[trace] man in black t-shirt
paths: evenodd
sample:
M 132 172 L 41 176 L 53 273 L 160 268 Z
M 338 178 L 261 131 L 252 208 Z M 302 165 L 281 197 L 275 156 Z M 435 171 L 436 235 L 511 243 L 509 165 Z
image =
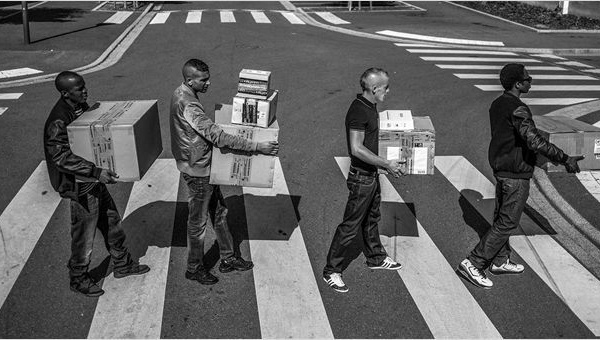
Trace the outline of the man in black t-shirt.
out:
M 363 251 L 365 255 L 367 266 L 372 269 L 378 269 L 399 270 L 402 266 L 388 256 L 380 240 L 378 225 L 380 218 L 379 208 L 381 200 L 381 193 L 377 170 L 381 168 L 396 177 L 405 172 L 401 163 L 397 161 L 390 161 L 378 156 L 378 113 L 376 107 L 376 102 L 383 102 L 389 90 L 389 77 L 387 72 L 378 68 L 370 68 L 363 73 L 360 79 L 362 91 L 352 103 L 347 113 L 345 122 L 348 151 L 351 159 L 351 166 L 348 174 L 347 185 L 350 191 L 342 223 L 336 229 L 327 257 L 327 262 L 323 272 L 323 278 L 336 292 L 347 292 L 348 290 L 342 279 L 342 271 L 348 266 L 346 255 L 348 248 L 359 231 L 363 234 Z

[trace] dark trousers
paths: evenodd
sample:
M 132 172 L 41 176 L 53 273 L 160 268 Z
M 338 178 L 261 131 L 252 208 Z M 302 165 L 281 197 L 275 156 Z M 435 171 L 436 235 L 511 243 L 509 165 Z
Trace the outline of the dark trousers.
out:
M 351 168 L 347 181 L 347 185 L 350 192 L 344 214 L 343 221 L 337 228 L 333 237 L 327 257 L 327 262 L 322 273 L 329 274 L 334 272 L 341 273 L 344 269 L 348 248 L 352 243 L 359 231 L 362 232 L 363 240 L 363 252 L 366 258 L 367 263 L 375 265 L 379 264 L 386 258 L 387 254 L 381 242 L 378 227 L 378 223 L 381 217 L 379 209 L 381 200 L 381 191 L 379 181 L 377 174 L 369 175 L 361 175 Z
M 530 184 L 529 179 L 519 179 L 505 178 L 496 176 L 496 192 L 494 217 L 492 226 L 484 235 L 468 257 L 474 266 L 481 270 L 486 268 L 492 264 L 499 266 L 504 263 L 509 259 L 511 251 L 509 244 L 509 238 L 517 228 L 528 198 Z
M 209 184 L 209 176 L 201 177 L 195 177 L 182 173 L 183 177 L 187 184 L 188 188 L 188 206 L 189 212 L 187 226 L 187 243 L 188 251 L 187 270 L 190 272 L 196 272 L 199 268 L 203 266 L 204 246 L 205 233 L 207 224 L 212 220 L 213 228 L 215 232 L 220 251 L 220 258 L 225 259 L 234 256 L 234 241 L 227 222 L 227 208 L 219 186 L 215 185 Z
M 125 234 L 121 226 L 121 219 L 111 195 L 104 184 L 98 183 L 91 191 L 86 194 L 79 196 L 77 200 L 71 200 L 70 204 L 71 216 L 71 256 L 68 263 L 71 281 L 81 279 L 88 270 L 92 254 L 96 230 L 100 230 L 104 238 L 105 245 L 113 261 L 114 268 L 119 268 L 127 265 L 130 260 L 130 254 L 124 245 Z

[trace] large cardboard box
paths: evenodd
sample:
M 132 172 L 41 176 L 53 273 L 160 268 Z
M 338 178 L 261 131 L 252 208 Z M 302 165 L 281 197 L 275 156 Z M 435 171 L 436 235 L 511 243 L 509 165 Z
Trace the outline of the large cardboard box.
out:
M 271 91 L 270 96 L 266 99 L 259 99 L 247 98 L 237 95 L 233 98 L 232 116 L 231 123 L 246 125 L 257 126 L 265 128 L 271 125 L 275 121 L 278 96 L 278 91 Z
M 420 117 L 412 117 L 414 129 L 408 130 L 379 130 L 379 156 L 389 160 L 401 160 L 406 161 L 407 174 L 434 174 L 435 163 L 435 131 L 432 123 L 430 117 L 426 116 Z
M 97 166 L 115 171 L 119 176 L 118 180 L 126 182 L 140 180 L 162 151 L 162 144 L 157 104 L 157 100 L 140 100 L 138 101 L 112 101 L 98 102 L 69 125 L 67 126 L 67 130 L 70 146 L 73 153 L 95 163 Z
M 209 182 L 213 184 L 251 187 L 272 188 L 276 156 L 271 156 L 259 154 L 254 154 L 223 148 L 213 147 L 210 176 Z M 232 109 L 232 105 L 225 105 L 221 104 L 216 106 L 215 113 L 215 122 L 227 133 L 234 135 L 241 136 L 248 139 L 259 142 L 278 140 L 279 128 L 278 124 L 276 120 L 270 126 L 266 128 L 238 125 L 231 124 Z
M 571 156 L 580 155 L 584 155 L 585 159 L 578 162 L 579 166 L 581 170 L 596 170 L 600 169 L 600 128 L 594 126 L 575 119 L 565 117 L 535 116 L 534 121 L 539 132 L 547 138 L 552 143 L 559 147 L 567 154 Z M 537 161 L 537 165 L 541 168 L 549 172 L 566 172 L 564 165 L 554 164 L 545 157 L 538 153 Z
M 270 86 L 270 78 L 271 72 L 269 71 L 256 70 L 246 69 L 242 69 L 239 75 L 238 88 L 238 93 L 242 95 L 255 98 L 266 99 L 269 94 Z

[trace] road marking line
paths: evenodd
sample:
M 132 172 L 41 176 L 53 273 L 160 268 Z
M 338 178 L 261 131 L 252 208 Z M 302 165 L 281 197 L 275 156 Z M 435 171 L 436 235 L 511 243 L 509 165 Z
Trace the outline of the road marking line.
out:
M 295 216 L 295 212 L 279 159 L 276 157 L 273 188 L 243 188 L 245 200 L 251 258 L 255 265 L 253 269 L 259 318 L 262 338 L 333 338 L 333 335 L 302 236 L 301 229 Z M 289 239 L 271 240 L 260 235 L 266 226 L 281 224 L 281 216 L 293 216 L 293 225 L 281 225 L 280 229 L 289 230 L 293 229 Z M 253 199 L 250 195 L 261 197 L 270 197 L 275 200 L 283 199 L 288 204 L 278 211 L 271 211 L 269 207 L 252 206 L 258 199 Z M 264 214 L 249 211 L 254 208 L 266 210 Z
M 519 235 L 510 237 L 511 246 L 535 272 L 567 305 L 577 316 L 597 337 L 600 333 L 600 282 L 549 235 L 535 235 L 531 236 Z M 487 193 L 495 191 L 495 185 L 484 176 L 467 160 L 461 156 L 435 156 L 436 168 L 447 177 L 452 184 L 461 194 L 465 190 L 471 190 L 481 193 Z M 494 206 L 490 204 L 482 204 L 482 200 L 471 195 L 463 195 L 488 223 L 492 224 Z
M 529 91 L 535 92 L 542 91 L 600 91 L 600 85 L 533 85 Z M 503 91 L 502 85 L 474 85 L 484 91 Z
M 201 23 L 202 15 L 202 11 L 192 11 L 188 12 L 185 23 Z
M 551 113 L 545 114 L 548 116 L 562 116 L 571 118 L 575 119 L 593 112 L 597 111 L 600 106 L 600 101 L 597 100 L 597 98 L 584 98 L 590 100 L 585 102 L 581 104 L 570 107 L 564 108 L 550 112 Z
M 472 40 L 462 39 L 456 39 L 439 37 L 422 35 L 407 33 L 398 32 L 389 30 L 385 30 L 376 32 L 378 34 L 396 37 L 403 38 L 419 40 L 439 42 L 460 44 L 471 45 L 499 46 L 504 46 L 503 42 L 493 41 Z
M 408 264 L 398 272 L 425 320 L 434 338 L 501 338 L 500 334 L 463 283 L 457 276 L 453 267 L 447 261 L 415 216 L 419 236 L 380 236 L 385 247 L 390 253 L 397 254 L 398 260 L 402 263 Z M 393 186 L 385 176 L 379 175 L 381 190 L 382 202 L 405 203 Z M 350 161 L 348 157 L 335 157 L 339 167 L 346 178 L 349 169 Z
M 0 78 L 4 78 L 17 77 L 27 75 L 42 73 L 43 71 L 30 68 L 17 68 L 19 69 L 0 70 Z
M 227 11 L 223 10 L 221 11 L 220 12 L 220 21 L 223 23 L 235 23 L 236 21 L 235 17 L 232 11 Z
M 424 56 L 426 57 L 421 56 L 420 58 L 427 61 L 453 61 L 484 62 L 491 62 L 514 63 L 539 63 L 542 61 L 538 60 L 529 58 L 497 58 L 475 57 L 432 57 Z
M 442 69 L 456 69 L 477 70 L 500 70 L 504 65 L 475 65 L 453 64 L 436 64 L 434 65 Z M 567 71 L 567 69 L 559 67 L 553 66 L 527 66 L 527 70 L 530 71 L 534 70 L 539 71 Z
M 6 107 L 0 107 L 0 116 L 8 110 L 8 108 Z
M 580 70 L 582 71 L 592 73 L 600 74 L 600 69 L 583 69 L 585 70 Z
M 133 14 L 133 11 L 118 11 L 106 20 L 105 19 L 104 24 L 122 24 L 127 18 Z
M 24 93 L 0 93 L 0 100 L 14 100 L 19 99 L 22 95 Z
M 149 265 L 151 269 L 147 274 L 118 279 L 111 275 L 104 279 L 103 288 L 106 292 L 98 301 L 90 329 L 87 338 L 147 338 L 156 339 L 160 338 L 165 294 L 171 247 L 163 246 L 149 245 L 145 254 L 140 260 L 140 263 Z M 164 202 L 173 203 L 167 209 L 162 208 L 160 213 L 168 223 L 163 224 L 159 227 L 152 230 L 152 235 L 146 238 L 156 242 L 160 245 L 171 244 L 173 223 L 175 213 L 179 180 L 179 172 L 173 159 L 158 159 L 140 181 L 134 183 L 123 218 L 124 220 L 138 209 L 142 209 L 153 203 Z
M 0 216 L 0 236 L 3 240 L 0 244 L 0 306 L 3 305 L 14 284 L 61 200 L 60 196 L 55 192 L 50 183 L 45 161 L 42 161 L 7 206 Z
M 102 1 L 104 2 L 100 2 L 100 4 L 93 8 L 91 11 L 96 11 L 100 9 L 102 7 L 107 3 L 109 2 L 107 1 Z
M 596 200 L 600 202 L 600 171 L 582 171 L 576 174 L 577 177 L 582 184 L 586 189 Z M 598 122 L 594 126 L 600 125 Z
M 280 12 L 284 17 L 287 20 L 292 24 L 300 24 L 304 25 L 306 23 L 303 21 L 297 16 L 293 13 L 289 12 Z
M 532 57 L 546 58 L 549 59 L 566 60 L 565 58 L 558 56 L 550 54 L 531 54 Z
M 349 24 L 351 23 L 342 19 L 330 12 L 313 12 L 327 22 L 337 25 L 344 24 Z
M 516 56 L 517 54 L 513 52 L 495 51 L 468 50 L 460 49 L 461 50 L 439 49 L 407 49 L 408 52 L 413 53 L 439 54 L 469 54 L 492 55 L 505 55 Z
M 410 43 L 395 43 L 393 44 L 399 47 L 429 47 L 444 48 L 444 46 L 439 46 L 435 44 L 428 44 L 422 43 L 424 44 Z
M 164 24 L 170 16 L 171 12 L 165 11 L 164 12 L 160 12 L 156 13 L 154 17 L 149 24 L 151 25 L 154 24 Z
M 534 75 L 530 74 L 534 80 L 592 80 L 597 81 L 598 79 L 594 77 L 583 75 L 562 75 L 546 74 L 542 75 L 538 74 Z M 477 74 L 455 73 L 454 75 L 462 79 L 498 79 L 500 75 L 496 74 Z
M 569 66 L 574 66 L 584 68 L 592 68 L 594 67 L 583 63 L 582 63 L 574 61 L 568 61 L 566 62 L 557 62 L 557 64 Z
M 251 11 L 251 14 L 256 23 L 261 23 L 270 24 L 271 22 L 268 18 L 264 12 L 260 11 Z
M 590 101 L 598 100 L 598 98 L 520 98 L 525 104 L 533 106 L 538 105 L 560 105 L 564 106 L 582 103 Z

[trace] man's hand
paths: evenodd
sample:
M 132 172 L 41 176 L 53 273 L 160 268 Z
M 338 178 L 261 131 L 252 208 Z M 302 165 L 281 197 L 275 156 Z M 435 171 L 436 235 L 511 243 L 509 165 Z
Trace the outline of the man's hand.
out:
M 279 145 L 277 141 L 270 141 L 266 142 L 259 142 L 257 146 L 257 151 L 260 153 L 267 155 L 277 155 L 279 149 Z
M 405 175 L 406 173 L 405 168 L 404 170 L 404 165 L 407 161 L 401 161 L 391 160 L 393 161 L 388 161 L 385 167 L 385 170 L 390 174 L 397 178 L 401 175 Z
M 98 179 L 101 183 L 106 184 L 111 184 L 116 183 L 116 179 L 119 177 L 116 173 L 111 170 L 102 168 L 101 171 L 100 175 Z
M 569 156 L 567 160 L 564 165 L 568 173 L 579 173 L 580 169 L 577 162 L 586 158 L 582 155 L 579 156 Z

